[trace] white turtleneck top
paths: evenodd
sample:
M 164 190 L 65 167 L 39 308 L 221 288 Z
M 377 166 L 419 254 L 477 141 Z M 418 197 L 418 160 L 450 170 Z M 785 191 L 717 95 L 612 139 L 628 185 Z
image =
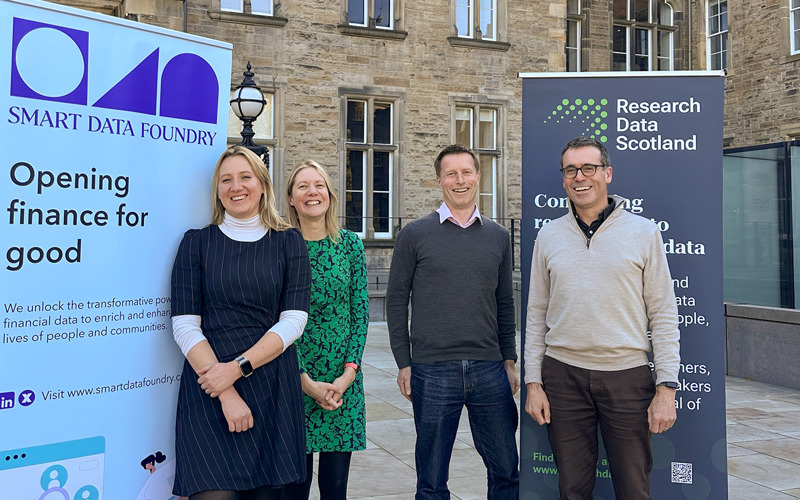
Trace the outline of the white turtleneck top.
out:
M 224 220 L 218 227 L 225 235 L 234 240 L 239 241 L 251 242 L 259 240 L 270 230 L 260 222 L 259 215 L 246 219 L 237 219 L 225 213 Z M 173 334 L 176 342 L 185 356 L 196 344 L 206 339 L 202 332 L 200 315 L 179 315 L 172 317 Z M 280 313 L 279 321 L 269 329 L 280 337 L 283 342 L 284 350 L 302 335 L 308 316 L 308 312 L 297 310 L 287 310 Z

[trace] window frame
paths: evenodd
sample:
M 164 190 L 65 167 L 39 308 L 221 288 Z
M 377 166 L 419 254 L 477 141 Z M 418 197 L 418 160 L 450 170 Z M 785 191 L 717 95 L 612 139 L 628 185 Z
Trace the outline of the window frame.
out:
M 789 0 L 789 23 L 790 55 L 800 55 L 800 0 Z M 792 5 L 796 2 L 796 6 Z
M 451 143 L 459 143 L 457 122 L 460 121 L 458 117 L 460 110 L 468 109 L 470 124 L 469 136 L 470 144 L 462 144 L 475 152 L 480 161 L 486 158 L 491 158 L 494 164 L 491 181 L 492 193 L 483 192 L 480 185 L 476 202 L 479 208 L 482 206 L 481 197 L 491 193 L 492 199 L 492 211 L 491 215 L 481 209 L 482 215 L 495 219 L 503 218 L 506 194 L 502 188 L 504 185 L 507 147 L 505 133 L 505 127 L 506 111 L 508 103 L 504 100 L 486 98 L 485 96 L 466 96 L 464 97 L 451 97 L 450 101 L 451 111 Z M 494 112 L 494 141 L 493 148 L 474 147 L 476 142 L 480 142 L 480 129 L 481 125 L 480 114 L 482 110 L 490 110 Z M 484 176 L 485 170 L 481 169 L 481 181 L 485 182 Z
M 616 13 L 612 7 L 611 54 L 611 71 L 670 71 L 674 69 L 675 58 L 674 51 L 674 33 L 678 30 L 674 23 L 674 8 L 667 0 L 625 0 L 625 19 L 616 17 Z M 622 50 L 615 50 L 614 44 L 616 33 L 624 29 L 625 39 L 625 69 L 615 67 L 615 57 L 622 54 Z M 638 14 L 635 10 L 637 2 L 647 3 L 647 20 L 636 19 Z M 666 35 L 668 39 L 669 53 L 667 57 L 660 55 L 660 43 L 661 35 Z M 669 10 L 669 24 L 664 24 L 659 10 L 663 7 Z M 640 61 L 646 60 L 646 67 L 637 67 Z M 644 43 L 640 44 L 639 34 L 645 35 Z M 660 67 L 665 60 L 667 68 Z
M 481 37 L 477 38 L 474 28 L 476 18 L 479 26 L 480 12 L 476 13 L 474 8 L 476 0 L 450 0 L 450 34 L 447 38 L 448 44 L 454 47 L 475 48 L 485 50 L 508 51 L 512 45 L 508 42 L 508 0 L 491 0 L 493 8 L 492 19 L 494 26 L 494 34 L 493 38 L 485 37 L 481 32 Z M 458 31 L 459 1 L 470 6 L 471 12 L 470 16 L 471 22 L 468 36 Z
M 239 0 L 240 8 L 223 7 L 222 0 L 211 0 L 211 4 L 208 10 L 208 15 L 213 21 L 234 23 L 238 24 L 259 25 L 275 27 L 284 27 L 289 20 L 280 16 L 282 5 L 279 0 L 265 0 L 271 9 L 271 13 L 253 11 L 252 0 Z
M 397 214 L 400 158 L 400 119 L 403 100 L 401 95 L 388 93 L 384 94 L 368 93 L 350 89 L 342 89 L 340 93 L 341 104 L 340 161 L 340 212 L 345 218 L 341 226 L 348 229 L 347 216 L 348 193 L 357 191 L 362 192 L 361 230 L 350 229 L 363 239 L 386 240 L 395 237 L 395 214 Z M 383 192 L 374 190 L 375 170 L 375 156 L 381 153 L 388 153 L 388 231 L 376 231 L 374 214 L 375 194 Z M 347 133 L 348 106 L 349 102 L 363 102 L 365 112 L 364 129 L 364 141 L 360 142 L 348 140 Z M 374 136 L 374 120 L 376 105 L 386 104 L 390 106 L 390 143 L 376 143 Z M 362 151 L 362 175 L 363 185 L 360 190 L 348 189 L 347 173 L 350 153 Z
M 454 26 L 456 31 L 455 36 L 459 38 L 471 39 L 483 41 L 499 41 L 499 33 L 498 18 L 499 0 L 454 0 L 455 10 L 455 21 Z M 491 37 L 485 37 L 481 31 L 480 37 L 476 36 L 476 28 L 480 29 L 481 23 L 482 2 L 488 2 L 491 7 L 491 24 L 494 29 L 494 35 Z M 467 34 L 461 34 L 459 31 L 458 21 L 459 17 L 459 10 L 465 2 L 469 13 L 468 16 L 471 20 L 469 25 Z
M 389 2 L 389 12 L 391 13 L 388 26 L 380 26 L 375 23 L 375 0 L 356 0 L 361 2 L 363 6 L 365 19 L 363 23 L 355 23 L 350 20 L 350 11 L 349 9 L 351 0 L 345 0 L 345 14 L 346 24 L 350 26 L 368 28 L 372 29 L 393 31 L 395 30 L 396 4 L 397 0 L 385 0 Z
M 727 20 L 728 11 L 727 0 L 707 0 L 705 3 L 706 8 L 705 12 L 706 30 L 706 66 L 708 70 L 727 70 L 730 66 L 730 50 L 728 37 L 729 29 L 721 30 L 711 34 L 711 6 L 714 2 L 719 5 L 725 3 L 725 16 Z M 714 57 L 716 54 L 712 54 L 712 39 L 719 37 L 721 48 L 724 44 L 725 49 L 717 54 L 725 54 L 724 59 L 720 58 L 720 68 L 714 68 Z M 716 15 L 720 18 L 720 29 L 722 26 L 722 11 Z
M 566 29 L 565 54 L 565 68 L 567 72 L 582 72 L 582 25 L 585 20 L 585 16 L 581 14 L 582 10 L 582 0 L 573 0 L 576 6 L 575 12 L 570 12 L 570 0 L 567 3 Z M 575 26 L 575 47 L 569 46 L 570 40 L 570 27 Z M 574 53 L 574 69 L 570 69 L 570 52 Z
M 236 8 L 226 7 L 225 4 L 226 0 L 220 0 L 220 10 L 226 12 L 236 12 L 243 13 L 244 11 L 244 0 L 238 0 L 239 6 L 240 7 Z
M 611 71 L 629 71 L 631 62 L 631 53 L 630 49 L 631 45 L 630 26 L 622 25 L 615 23 L 612 27 L 612 32 Z M 625 53 L 615 49 L 614 39 L 616 30 L 624 30 L 625 40 L 624 44 L 625 48 Z M 614 66 L 614 55 L 625 55 L 625 69 L 616 69 Z
M 230 2 L 231 0 L 219 0 L 219 9 L 221 12 L 225 12 L 245 14 L 257 16 L 274 17 L 276 8 L 275 0 L 261 0 L 270 6 L 270 12 L 259 12 L 253 10 L 252 0 L 238 0 L 239 5 L 238 8 L 227 7 L 223 6 L 226 1 Z

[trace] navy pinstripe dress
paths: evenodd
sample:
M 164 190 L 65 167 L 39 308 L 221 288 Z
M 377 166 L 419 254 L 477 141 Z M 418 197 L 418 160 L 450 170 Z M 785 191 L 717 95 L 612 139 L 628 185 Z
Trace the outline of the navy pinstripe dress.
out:
M 250 377 L 237 380 L 234 386 L 253 414 L 254 428 L 242 433 L 229 432 L 219 399 L 208 397 L 197 382 L 197 376 L 187 360 L 184 364 L 178 399 L 176 430 L 176 471 L 173 494 L 184 496 L 207 490 L 245 490 L 267 485 L 280 486 L 306 479 L 304 412 L 296 349 L 292 344 L 276 359 L 257 369 Z M 299 230 L 271 231 L 255 242 L 234 241 L 213 224 L 202 229 L 186 231 L 178 251 L 172 274 L 172 315 L 200 315 L 203 332 L 220 362 L 229 362 L 254 345 L 279 318 L 280 312 L 286 310 L 309 311 L 310 270 L 306 245 Z

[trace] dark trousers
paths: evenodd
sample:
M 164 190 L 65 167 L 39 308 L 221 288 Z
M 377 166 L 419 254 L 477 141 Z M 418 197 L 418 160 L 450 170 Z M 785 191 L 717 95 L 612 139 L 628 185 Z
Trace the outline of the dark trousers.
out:
M 597 429 L 598 425 L 608 457 L 613 486 L 617 500 L 650 500 L 649 476 L 653 463 L 647 412 L 656 388 L 648 365 L 620 371 L 596 371 L 573 367 L 545 355 L 542 367 L 543 386 L 551 407 L 551 422 L 548 426 L 548 437 L 559 473 L 560 500 L 592 500 L 598 454 Z
M 352 452 L 319 452 L 318 483 L 320 494 L 320 500 L 345 500 L 347 495 L 347 487 Z M 281 500 L 308 500 L 313 478 L 313 453 L 308 453 L 307 458 L 307 476 L 304 482 L 287 485 L 283 490 Z
M 475 447 L 487 468 L 487 500 L 519 500 L 518 456 L 515 435 L 518 419 L 518 411 L 502 361 L 464 361 L 447 361 L 429 364 L 411 364 L 411 384 L 415 425 L 417 434 L 415 453 L 417 480 L 416 500 L 431 500 L 450 499 L 450 493 L 447 486 L 450 460 L 462 410 L 466 406 Z

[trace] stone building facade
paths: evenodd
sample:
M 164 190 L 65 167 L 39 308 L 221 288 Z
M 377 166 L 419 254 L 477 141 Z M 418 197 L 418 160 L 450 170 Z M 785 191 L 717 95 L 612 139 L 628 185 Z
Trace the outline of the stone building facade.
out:
M 800 139 L 800 33 L 800 4 L 795 0 L 731 0 L 728 36 L 730 45 L 725 94 L 725 147 L 740 148 Z
M 521 192 L 521 72 L 726 70 L 724 131 L 726 214 L 726 267 L 743 286 L 742 295 L 732 294 L 736 301 L 793 308 L 800 291 L 800 278 L 795 280 L 795 264 L 794 223 L 800 216 L 791 200 L 800 183 L 792 183 L 792 169 L 800 166 L 800 129 L 800 0 L 319 0 L 57 0 L 66 4 L 233 43 L 232 85 L 238 84 L 248 60 L 269 100 L 267 110 L 257 125 L 257 139 L 271 147 L 271 165 L 279 201 L 283 201 L 284 177 L 298 161 L 309 157 L 326 166 L 336 184 L 346 225 L 361 234 L 368 250 L 371 275 L 385 278 L 394 236 L 403 222 L 433 210 L 441 199 L 431 164 L 437 152 L 448 143 L 461 142 L 479 150 L 483 166 L 480 205 L 482 212 L 515 226 L 518 241 Z M 748 297 L 749 284 L 768 274 L 778 290 L 768 297 Z M 239 142 L 235 117 L 229 130 L 229 142 Z
M 502 0 L 288 0 L 123 0 L 118 3 L 105 0 L 62 0 L 65 3 L 233 43 L 232 85 L 239 83 L 248 60 L 269 103 L 260 139 L 272 149 L 271 165 L 279 201 L 283 200 L 284 177 L 301 159 L 312 158 L 327 168 L 339 190 L 340 213 L 348 216 L 346 224 L 364 237 L 373 271 L 387 268 L 394 235 L 403 222 L 434 210 L 442 200 L 431 164 L 440 148 L 459 141 L 480 150 L 482 163 L 481 210 L 498 219 L 520 219 L 521 135 L 521 73 L 563 70 L 566 6 L 561 2 Z M 234 119 L 229 141 L 238 142 Z

